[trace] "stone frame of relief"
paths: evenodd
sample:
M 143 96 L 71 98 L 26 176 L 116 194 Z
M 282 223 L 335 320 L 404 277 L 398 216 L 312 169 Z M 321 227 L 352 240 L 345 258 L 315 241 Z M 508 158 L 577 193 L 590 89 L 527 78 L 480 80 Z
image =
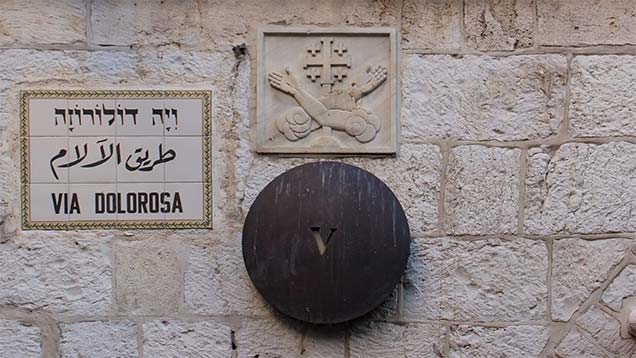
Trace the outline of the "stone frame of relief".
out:
M 333 28 L 268 26 L 260 28 L 257 33 L 256 84 L 256 151 L 261 153 L 300 154 L 375 154 L 388 155 L 397 153 L 399 129 L 399 107 L 398 36 L 395 28 L 361 28 L 351 27 Z
M 204 90 L 23 90 L 20 94 L 21 198 L 22 229 L 27 230 L 128 229 L 212 229 L 212 182 L 211 91 Z M 104 207 L 117 207 L 115 212 Z M 74 205 L 83 209 L 73 211 Z

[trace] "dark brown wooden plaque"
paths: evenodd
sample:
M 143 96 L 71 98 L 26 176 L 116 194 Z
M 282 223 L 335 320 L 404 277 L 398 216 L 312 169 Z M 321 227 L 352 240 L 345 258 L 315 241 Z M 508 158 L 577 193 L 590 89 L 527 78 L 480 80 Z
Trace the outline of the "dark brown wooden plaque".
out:
M 248 213 L 243 230 L 243 257 L 250 277 L 256 288 L 272 306 L 282 313 L 303 321 L 314 323 L 339 323 L 362 316 L 386 300 L 401 278 L 408 259 L 410 238 L 407 220 L 399 201 L 387 186 L 371 173 L 347 164 L 323 161 L 298 166 L 277 177 L 259 194 Z

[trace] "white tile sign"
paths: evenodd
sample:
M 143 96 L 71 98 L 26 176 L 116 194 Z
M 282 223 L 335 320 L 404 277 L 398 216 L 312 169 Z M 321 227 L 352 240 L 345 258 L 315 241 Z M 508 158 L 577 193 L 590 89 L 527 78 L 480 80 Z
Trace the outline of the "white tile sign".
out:
M 207 91 L 35 91 L 22 91 L 21 102 L 22 191 L 23 229 L 50 229 L 163 228 L 212 228 L 211 200 L 211 94 Z

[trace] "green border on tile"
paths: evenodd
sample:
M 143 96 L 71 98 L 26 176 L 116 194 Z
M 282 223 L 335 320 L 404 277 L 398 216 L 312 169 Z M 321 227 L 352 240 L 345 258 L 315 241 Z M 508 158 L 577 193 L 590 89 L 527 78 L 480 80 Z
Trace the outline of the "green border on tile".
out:
M 213 224 L 212 207 L 212 182 L 211 103 L 212 93 L 207 90 L 25 90 L 20 92 L 20 120 L 21 176 L 22 195 L 21 200 L 22 230 L 84 230 L 107 229 L 212 229 Z M 53 99 L 114 98 L 139 98 L 143 99 L 186 98 L 203 100 L 203 151 L 204 203 L 202 220 L 148 220 L 136 221 L 128 220 L 116 221 L 48 222 L 34 222 L 30 220 L 29 161 L 29 122 L 28 101 L 35 98 L 42 99 Z

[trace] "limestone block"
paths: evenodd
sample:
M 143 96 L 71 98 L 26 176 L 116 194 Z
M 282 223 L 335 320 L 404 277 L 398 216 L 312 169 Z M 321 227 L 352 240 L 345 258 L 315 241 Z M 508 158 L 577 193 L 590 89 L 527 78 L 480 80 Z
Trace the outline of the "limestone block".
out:
M 534 41 L 535 0 L 523 0 L 519 1 L 509 0 L 495 2 L 487 0 L 464 2 L 464 20 L 468 46 L 478 50 L 512 50 L 531 47 Z
M 619 311 L 622 307 L 623 299 L 636 296 L 636 265 L 629 265 L 622 270 L 620 274 L 616 277 L 603 293 L 601 298 L 604 303 L 615 311 Z
M 7 304 L 33 310 L 40 309 L 57 313 L 80 314 L 107 314 L 111 308 L 112 272 L 110 260 L 110 251 L 108 241 L 84 232 L 81 238 L 76 234 L 63 233 L 55 235 L 47 235 L 36 233 L 29 239 L 20 239 L 0 246 L 0 270 L 3 274 L 3 279 L 0 283 L 0 304 Z
M 290 321 L 281 318 L 274 320 L 264 320 L 254 319 L 244 320 L 242 325 L 236 335 L 236 342 L 239 358 L 266 357 L 273 357 L 300 356 L 301 352 L 301 332 L 300 325 L 295 321 Z
M 214 242 L 189 245 L 186 250 L 188 259 L 185 270 L 184 296 L 187 307 L 193 312 L 203 314 L 224 314 L 259 315 L 271 315 L 267 304 L 253 286 L 250 281 L 242 259 L 241 244 L 241 235 L 235 234 L 228 238 L 223 239 L 228 241 L 223 243 Z
M 591 306 L 586 313 L 577 320 L 577 324 L 591 335 L 598 344 L 610 352 L 619 356 L 624 357 L 628 355 L 635 343 L 633 338 L 621 338 L 621 327 L 620 322 L 613 317 L 604 312 L 596 306 Z
M 423 49 L 448 50 L 459 49 L 461 45 L 462 37 L 460 30 L 460 24 L 461 20 L 459 12 L 460 3 L 453 0 L 435 0 L 431 1 L 405 0 L 402 7 L 402 20 L 401 24 L 402 38 L 402 47 L 406 49 Z
M 623 239 L 591 240 L 573 239 L 554 240 L 553 248 L 552 279 L 552 319 L 559 321 L 568 321 L 572 315 L 589 296 L 607 280 L 610 273 L 621 261 L 631 246 L 631 240 Z
M 532 320 L 543 319 L 547 309 L 547 287 L 548 257 L 545 242 L 524 239 L 504 240 L 473 240 L 467 241 L 450 238 L 414 240 L 406 274 L 404 298 L 404 315 L 408 317 L 429 319 L 470 320 L 482 322 Z
M 345 331 L 344 326 L 316 326 L 308 329 L 302 339 L 302 343 L 301 356 L 311 358 L 336 357 L 345 357 Z
M 94 43 L 102 45 L 163 45 L 175 43 L 182 45 L 197 45 L 202 35 L 202 20 L 195 0 L 182 1 L 178 0 L 167 0 L 159 3 L 147 0 L 137 1 L 133 3 L 123 3 L 117 0 L 91 2 L 91 23 Z
M 402 64 L 402 137 L 407 140 L 451 138 L 461 140 L 490 140 L 507 141 L 545 138 L 557 134 L 563 115 L 566 75 L 566 57 L 559 55 L 531 55 L 500 57 L 470 56 L 457 57 L 438 55 L 405 55 Z
M 535 235 L 563 233 L 583 233 L 632 232 L 636 230 L 636 215 L 632 214 L 633 203 L 636 199 L 636 163 L 636 145 L 624 142 L 614 142 L 600 145 L 579 143 L 568 143 L 561 145 L 553 154 L 546 148 L 531 148 L 528 153 L 528 175 L 526 180 L 525 232 Z
M 232 352 L 231 329 L 223 324 L 207 321 L 186 322 L 184 321 L 163 321 L 151 321 L 143 324 L 143 346 L 144 356 L 153 358 L 168 357 L 192 358 L 199 357 L 230 357 Z
M 204 20 L 202 25 L 209 42 L 219 45 L 237 44 L 246 41 L 251 33 L 263 24 L 292 25 L 329 24 L 337 20 L 341 12 L 342 3 L 330 0 L 319 3 L 309 0 L 250 0 L 238 2 L 230 2 L 223 0 L 206 0 L 201 2 L 201 16 Z
M 411 323 L 402 325 L 385 322 L 366 321 L 354 326 L 351 333 L 350 342 L 350 357 L 357 357 L 371 358 L 394 357 L 414 358 L 419 357 L 443 357 L 445 328 L 440 325 Z
M 27 45 L 52 44 L 72 44 L 86 41 L 86 3 L 82 0 L 71 0 L 58 3 L 45 0 L 28 1 L 14 0 L 9 0 L 0 2 L 0 45 L 22 44 Z
M 131 358 L 137 358 L 138 356 L 136 329 L 135 323 L 131 321 L 97 321 L 95 322 L 83 322 L 68 324 L 60 324 L 61 328 L 60 349 L 62 358 L 88 357 L 95 358 L 108 358 L 112 357 Z
M 451 151 L 448 164 L 445 206 L 447 231 L 454 234 L 470 234 L 481 235 L 513 233 L 517 232 L 519 192 L 520 153 L 518 149 L 491 148 L 482 146 L 472 145 L 455 147 Z
M 342 17 L 339 22 L 343 22 L 347 25 L 368 26 L 397 26 L 400 21 L 401 7 L 401 1 L 397 0 L 374 1 L 370 2 L 366 0 L 353 0 L 342 3 L 341 15 Z
M 0 320 L 0 356 L 5 357 L 36 358 L 42 357 L 41 338 L 40 330 L 36 327 L 18 321 L 8 320 Z
M 400 146 L 400 150 L 397 158 L 360 158 L 344 160 L 346 163 L 358 166 L 372 173 L 385 182 L 397 197 L 405 211 L 412 236 L 416 237 L 436 229 L 438 225 L 438 204 L 440 195 L 441 173 L 441 153 L 437 146 L 405 143 Z
M 636 103 L 632 100 L 636 95 L 636 56 L 576 56 L 572 62 L 571 87 L 571 96 L 569 109 L 570 127 L 570 133 L 576 137 L 613 136 L 636 136 Z
M 636 23 L 634 19 L 636 11 L 631 0 L 614 0 L 608 1 L 582 0 L 537 0 L 538 20 L 538 45 L 558 46 L 622 45 L 636 43 Z
M 498 357 L 539 357 L 550 336 L 548 328 L 541 326 L 526 325 L 522 326 L 513 326 L 502 328 L 494 328 L 470 326 L 459 326 L 451 328 L 450 337 L 450 358 L 484 358 L 497 356 Z
M 123 313 L 138 315 L 167 315 L 177 313 L 181 296 L 181 266 L 178 256 L 178 249 L 174 242 L 150 240 L 129 242 L 120 241 L 115 244 L 116 272 L 116 299 L 118 310 Z
M 594 344 L 591 339 L 584 335 L 577 327 L 571 329 L 567 336 L 562 340 L 555 350 L 555 353 L 561 358 L 607 358 L 608 354 L 603 350 Z

